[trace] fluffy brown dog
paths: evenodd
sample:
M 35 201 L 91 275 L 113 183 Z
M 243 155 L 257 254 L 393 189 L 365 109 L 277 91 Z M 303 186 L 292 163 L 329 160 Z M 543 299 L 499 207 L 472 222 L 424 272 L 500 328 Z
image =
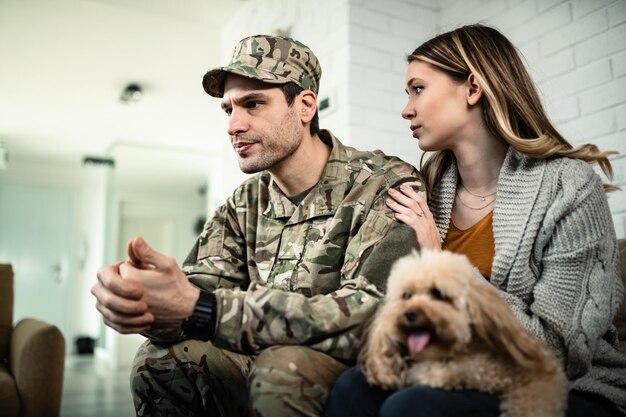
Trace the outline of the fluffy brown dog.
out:
M 360 360 L 369 383 L 388 389 L 397 389 L 414 385 L 423 385 L 450 390 L 472 389 L 501 395 L 501 416 L 514 417 L 522 416 L 551 417 L 564 416 L 567 394 L 567 381 L 561 368 L 551 349 L 523 329 L 505 301 L 491 285 L 479 281 L 473 275 L 473 267 L 465 256 L 446 252 L 424 251 L 420 254 L 415 253 L 398 260 L 392 269 L 388 282 L 386 298 L 370 326 Z

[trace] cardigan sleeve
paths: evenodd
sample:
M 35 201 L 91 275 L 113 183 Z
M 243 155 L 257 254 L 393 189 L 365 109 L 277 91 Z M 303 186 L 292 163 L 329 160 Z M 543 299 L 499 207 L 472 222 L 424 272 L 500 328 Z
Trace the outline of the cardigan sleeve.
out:
M 612 324 L 612 320 L 623 297 L 624 289 L 619 278 L 616 238 L 608 203 L 599 177 L 585 162 L 563 164 L 555 184 L 553 199 L 546 211 L 542 225 L 536 237 L 534 256 L 529 261 L 536 276 L 536 281 L 530 298 L 525 300 L 508 293 L 502 293 L 524 326 L 534 334 L 549 343 L 563 359 L 567 375 L 571 379 L 584 375 L 589 369 L 599 344 L 609 343 L 615 347 L 617 342 Z

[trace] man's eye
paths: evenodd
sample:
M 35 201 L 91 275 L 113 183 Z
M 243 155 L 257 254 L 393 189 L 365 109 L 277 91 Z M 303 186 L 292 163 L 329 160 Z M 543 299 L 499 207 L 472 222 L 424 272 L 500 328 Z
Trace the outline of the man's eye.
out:
M 252 101 L 247 103 L 246 104 L 246 108 L 250 109 L 254 109 L 258 108 L 261 104 L 260 102 L 256 101 Z
M 225 108 L 223 109 L 226 114 L 226 115 L 230 116 L 232 112 L 232 109 L 230 108 Z

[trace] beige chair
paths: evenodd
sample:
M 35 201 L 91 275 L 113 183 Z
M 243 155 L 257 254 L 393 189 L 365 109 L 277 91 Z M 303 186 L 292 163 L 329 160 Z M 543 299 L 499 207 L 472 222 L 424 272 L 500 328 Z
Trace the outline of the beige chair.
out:
M 65 339 L 57 327 L 36 319 L 23 319 L 13 327 L 13 273 L 11 265 L 0 264 L 0 417 L 56 417 L 60 415 L 65 353 Z

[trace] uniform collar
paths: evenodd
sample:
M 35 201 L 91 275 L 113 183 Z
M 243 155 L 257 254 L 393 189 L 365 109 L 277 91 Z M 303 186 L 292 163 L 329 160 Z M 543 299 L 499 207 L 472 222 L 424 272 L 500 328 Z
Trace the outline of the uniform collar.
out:
M 279 188 L 272 178 L 268 184 L 270 201 L 268 206 L 263 214 L 268 217 L 277 218 L 289 218 L 289 223 L 295 223 L 319 216 L 328 216 L 334 214 L 338 205 L 342 200 L 351 184 L 349 184 L 350 172 L 356 168 L 350 163 L 351 149 L 346 147 L 329 131 L 322 129 L 319 133 L 320 139 L 332 149 L 319 182 L 303 200 L 299 205 L 294 205 Z

